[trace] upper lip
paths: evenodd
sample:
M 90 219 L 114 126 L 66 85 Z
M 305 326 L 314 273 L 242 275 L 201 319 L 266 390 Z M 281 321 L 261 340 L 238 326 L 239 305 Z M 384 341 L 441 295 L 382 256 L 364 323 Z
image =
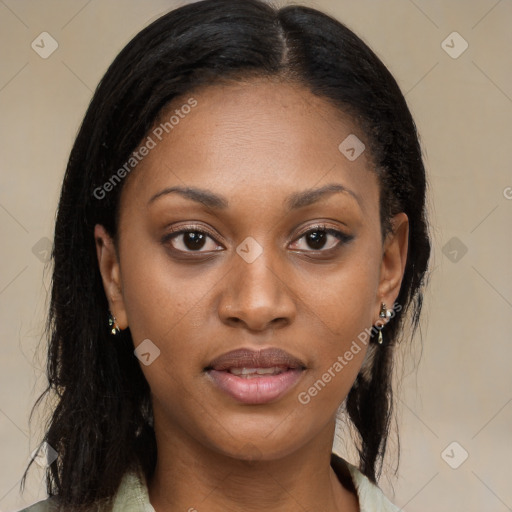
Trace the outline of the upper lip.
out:
M 220 371 L 232 368 L 269 368 L 279 366 L 294 369 L 304 369 L 305 365 L 303 362 L 282 349 L 276 348 L 268 348 L 262 350 L 256 351 L 248 349 L 240 349 L 231 351 L 216 358 L 209 363 L 205 370 L 215 370 Z

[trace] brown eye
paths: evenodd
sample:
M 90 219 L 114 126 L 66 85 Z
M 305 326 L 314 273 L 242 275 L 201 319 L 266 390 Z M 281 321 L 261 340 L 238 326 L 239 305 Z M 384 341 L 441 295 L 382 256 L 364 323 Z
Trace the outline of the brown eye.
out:
M 166 235 L 163 240 L 164 243 L 170 243 L 173 249 L 183 252 L 208 252 L 223 249 L 207 232 L 195 229 L 182 229 L 182 230 Z
M 306 236 L 306 242 L 309 247 L 315 250 L 319 250 L 323 248 L 327 241 L 328 235 L 325 231 L 311 231 Z
M 293 243 L 292 249 L 308 251 L 326 251 L 330 249 L 334 249 L 342 245 L 351 241 L 353 237 L 335 229 L 321 226 L 317 226 L 307 231 Z
M 183 243 L 186 248 L 193 251 L 201 249 L 205 244 L 207 236 L 202 233 L 198 232 L 188 232 L 183 234 Z

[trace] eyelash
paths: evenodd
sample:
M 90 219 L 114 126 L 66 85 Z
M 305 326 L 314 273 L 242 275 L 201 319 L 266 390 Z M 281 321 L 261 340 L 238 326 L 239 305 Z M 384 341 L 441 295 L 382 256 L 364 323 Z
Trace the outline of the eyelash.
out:
M 342 245 L 348 244 L 354 237 L 343 232 L 327 226 L 323 224 L 319 224 L 310 227 L 296 238 L 293 243 L 295 243 L 310 233 L 317 231 L 321 231 L 338 239 L 339 243 L 328 249 L 308 250 L 300 252 L 318 253 L 320 252 L 326 253 L 337 249 Z M 212 233 L 199 226 L 192 225 L 172 232 L 164 236 L 161 243 L 167 244 L 171 240 L 181 235 L 188 233 L 198 233 L 210 237 L 216 244 L 220 245 L 217 241 Z M 176 251 L 187 254 L 201 254 L 208 253 L 211 251 L 185 251 L 173 248 Z
M 339 242 L 335 246 L 328 249 L 321 249 L 317 250 L 311 249 L 304 252 L 312 252 L 314 253 L 323 252 L 327 253 L 340 248 L 340 246 L 348 244 L 354 237 L 334 228 L 331 228 L 324 224 L 319 224 L 312 226 L 308 227 L 308 229 L 304 231 L 295 239 L 294 243 L 309 234 L 315 232 L 320 231 L 337 238 Z

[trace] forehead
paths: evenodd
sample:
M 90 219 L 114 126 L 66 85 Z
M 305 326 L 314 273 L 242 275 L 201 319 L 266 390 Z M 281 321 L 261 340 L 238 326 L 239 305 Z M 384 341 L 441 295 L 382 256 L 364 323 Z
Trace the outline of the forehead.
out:
M 356 191 L 369 201 L 375 200 L 376 179 L 366 150 L 356 160 L 349 160 L 340 149 L 340 144 L 348 137 L 365 138 L 349 117 L 323 98 L 316 96 L 303 86 L 261 79 L 255 79 L 248 82 L 210 86 L 176 99 L 161 114 L 149 136 L 154 146 L 138 165 L 125 184 L 122 196 L 133 201 L 147 202 L 159 189 L 175 185 L 208 188 L 228 197 L 231 205 L 243 201 L 261 202 L 263 191 L 268 201 L 294 192 L 335 182 Z M 192 109 L 183 106 L 193 104 Z

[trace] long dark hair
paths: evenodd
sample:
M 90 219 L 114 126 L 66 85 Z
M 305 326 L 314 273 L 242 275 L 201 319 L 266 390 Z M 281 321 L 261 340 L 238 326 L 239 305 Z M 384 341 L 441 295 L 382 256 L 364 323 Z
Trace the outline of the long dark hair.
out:
M 369 375 L 360 373 L 345 402 L 348 415 L 356 429 L 361 471 L 374 482 L 379 475 L 388 435 L 392 407 L 391 376 L 393 348 L 407 324 L 410 337 L 418 324 L 430 250 L 425 211 L 426 177 L 416 128 L 405 100 L 390 72 L 368 46 L 344 25 L 325 14 L 304 6 L 287 6 L 280 9 L 259 0 L 205 0 L 180 7 L 157 19 L 129 42 L 109 68 L 95 92 L 72 149 L 63 182 L 56 222 L 52 255 L 54 265 L 47 333 L 49 340 L 47 371 L 48 386 L 34 407 L 50 395 L 57 400 L 43 440 L 58 452 L 58 459 L 47 468 L 47 489 L 50 496 L 57 494 L 66 511 L 113 497 L 123 476 L 130 468 L 141 467 L 149 479 L 157 461 L 149 388 L 133 352 L 132 339 L 128 328 L 113 342 L 107 324 L 108 305 L 98 267 L 93 230 L 98 222 L 116 239 L 122 181 L 99 199 L 97 191 L 130 157 L 151 130 L 165 106 L 175 98 L 220 81 L 240 81 L 254 76 L 277 77 L 303 85 L 344 113 L 348 113 L 366 135 L 380 185 L 380 214 L 383 234 L 389 230 L 391 215 L 405 211 L 410 223 L 408 258 L 398 300 L 402 308 L 385 328 L 385 342 L 375 353 Z

